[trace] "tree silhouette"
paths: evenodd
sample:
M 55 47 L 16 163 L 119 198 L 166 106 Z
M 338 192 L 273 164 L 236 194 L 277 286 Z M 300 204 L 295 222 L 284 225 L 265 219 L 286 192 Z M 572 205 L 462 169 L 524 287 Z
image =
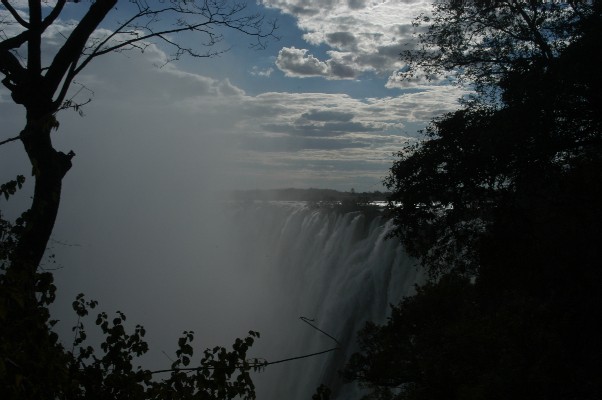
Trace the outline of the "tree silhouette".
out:
M 426 130 L 426 140 L 400 151 L 384 184 L 393 192 L 390 201 L 398 203 L 390 209 L 397 223 L 395 235 L 401 238 L 409 250 L 435 273 L 455 265 L 469 272 L 480 263 L 478 254 L 472 251 L 493 220 L 495 208 L 506 198 L 514 197 L 519 190 L 538 186 L 537 179 L 562 171 L 579 159 L 595 159 L 598 155 L 601 129 L 598 110 L 600 106 L 600 79 L 588 54 L 600 34 L 596 26 L 600 17 L 600 2 L 577 2 L 565 5 L 522 1 L 466 2 L 439 2 L 432 22 L 423 38 L 423 47 L 412 55 L 415 66 L 435 71 L 456 70 L 479 82 L 474 98 L 463 109 L 436 119 Z M 538 21 L 534 27 L 510 30 L 504 24 L 518 6 L 522 10 L 516 18 Z M 537 37 L 545 37 L 549 44 L 539 44 Z M 471 24 L 461 19 L 462 15 L 470 15 Z M 555 48 L 550 57 L 542 48 Z M 454 37 L 445 36 L 445 32 L 454 32 Z M 494 98 L 490 98 L 491 90 L 498 93 Z
M 23 286 L 24 292 L 33 294 L 27 302 L 34 305 L 33 290 L 35 271 L 41 260 L 54 225 L 60 201 L 62 179 L 72 166 L 73 150 L 65 153 L 54 148 L 50 133 L 60 127 L 56 115 L 61 109 L 80 106 L 66 99 L 73 80 L 88 64 L 98 57 L 111 52 L 141 50 L 153 43 L 159 43 L 172 49 L 172 60 L 185 55 L 196 57 L 209 57 L 223 51 L 214 47 L 220 40 L 220 29 L 231 29 L 254 38 L 256 47 L 264 45 L 267 38 L 273 37 L 275 24 L 266 26 L 261 15 L 245 15 L 245 4 L 214 0 L 196 1 L 174 0 L 153 4 L 144 0 L 123 1 L 135 10 L 109 32 L 97 29 L 115 11 L 118 0 L 105 0 L 69 5 L 67 0 L 58 0 L 54 6 L 38 1 L 30 0 L 25 10 L 17 9 L 12 1 L 2 0 L 2 6 L 9 13 L 0 26 L 4 38 L 0 43 L 0 71 L 4 76 L 2 83 L 10 92 L 14 102 L 23 106 L 26 111 L 25 127 L 16 138 L 22 142 L 32 167 L 35 183 L 33 201 L 17 245 L 11 256 L 11 262 L 6 272 L 10 279 L 18 279 Z M 44 32 L 57 22 L 66 7 L 88 8 L 48 63 L 44 64 L 42 53 L 44 46 Z M 189 43 L 202 43 L 195 47 L 173 38 L 178 33 L 194 34 L 197 38 Z
M 542 62 L 552 62 L 567 45 L 580 34 L 580 22 L 597 9 L 596 1 L 571 1 L 489 0 L 475 1 L 450 0 L 434 2 L 432 13 L 422 15 L 414 21 L 417 31 L 418 44 L 403 51 L 400 58 L 408 64 L 401 74 L 401 78 L 425 77 L 429 79 L 450 75 L 461 81 L 474 85 L 482 96 L 487 89 L 498 89 L 497 85 L 503 76 L 519 67 Z
M 368 399 L 532 399 L 593 399 L 602 396 L 598 374 L 602 348 L 592 321 L 602 318 L 602 272 L 600 268 L 602 227 L 602 121 L 600 117 L 602 85 L 596 59 L 591 56 L 602 40 L 602 9 L 599 1 L 558 4 L 501 0 L 490 2 L 441 2 L 415 61 L 431 71 L 462 67 L 461 73 L 477 82 L 476 98 L 459 110 L 436 119 L 426 130 L 427 139 L 400 152 L 385 183 L 392 192 L 390 210 L 397 224 L 394 232 L 430 273 L 430 280 L 392 309 L 391 317 L 384 325 L 367 324 L 358 337 L 361 351 L 352 357 L 343 373 L 370 389 Z
M 95 384 L 126 388 L 129 382 L 115 383 L 109 372 L 131 364 L 131 352 L 139 355 L 145 351 L 140 343 L 141 331 L 127 336 L 114 319 L 112 328 L 103 320 L 96 322 L 107 336 L 107 354 L 117 348 L 113 358 L 99 360 L 86 348 L 78 355 L 65 352 L 57 342 L 57 338 L 48 328 L 50 321 L 47 308 L 54 298 L 52 274 L 37 271 L 54 226 L 60 203 L 62 182 L 72 165 L 74 151 L 63 152 L 53 146 L 51 133 L 59 128 L 57 112 L 71 107 L 79 111 L 80 105 L 68 99 L 69 90 L 75 77 L 98 57 L 112 52 L 141 51 L 155 43 L 171 50 L 170 62 L 184 56 L 201 58 L 213 56 L 227 50 L 218 46 L 224 30 L 232 30 L 252 38 L 251 46 L 263 47 L 268 39 L 274 37 L 275 23 L 266 22 L 261 14 L 247 14 L 245 4 L 220 0 L 173 0 L 153 2 L 142 0 L 99 0 L 86 2 L 63 0 L 52 2 L 33 0 L 22 2 L 2 0 L 0 9 L 3 13 L 0 23 L 0 72 L 3 76 L 2 83 L 9 91 L 14 102 L 24 107 L 26 114 L 23 130 L 17 136 L 0 141 L 1 146 L 20 140 L 30 162 L 35 183 L 31 206 L 14 225 L 2 220 L 0 261 L 2 265 L 0 315 L 2 321 L 0 373 L 9 398 L 113 398 L 123 395 L 85 384 L 87 379 Z M 192 385 L 186 393 L 202 398 L 230 398 L 237 395 L 254 396 L 252 383 L 244 371 L 234 388 L 220 383 L 213 391 L 199 392 L 199 384 L 211 376 L 229 379 L 235 370 L 246 371 L 244 356 L 250 341 L 246 340 L 230 353 L 218 348 L 215 355 L 207 354 L 208 366 L 219 358 L 228 366 L 198 372 L 197 381 L 174 379 L 174 385 L 187 384 Z M 56 52 L 48 57 L 45 34 L 70 7 L 81 15 Z M 23 183 L 21 177 L 2 186 L 2 195 L 8 198 Z M 133 379 L 130 383 L 148 383 L 148 375 L 142 373 L 124 378 Z M 128 393 L 124 398 L 140 398 L 136 391 Z M 91 357 L 95 360 L 84 368 L 81 362 Z M 128 16 L 117 10 L 118 5 L 131 12 Z M 103 372 L 90 366 L 102 364 Z M 111 19 L 115 26 L 105 26 Z M 161 391 L 162 398 L 172 398 Z M 185 35 L 194 40 L 180 39 Z M 73 375 L 83 368 L 86 372 Z

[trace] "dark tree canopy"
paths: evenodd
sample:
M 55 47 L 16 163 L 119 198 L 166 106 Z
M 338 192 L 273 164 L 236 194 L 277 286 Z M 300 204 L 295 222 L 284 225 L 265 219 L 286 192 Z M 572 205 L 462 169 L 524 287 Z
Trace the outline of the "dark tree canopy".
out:
M 416 19 L 415 24 L 418 29 L 418 45 L 403 51 L 401 58 L 409 64 L 402 76 L 407 78 L 423 74 L 429 77 L 451 74 L 462 81 L 475 84 L 480 91 L 496 86 L 500 79 L 508 73 L 517 69 L 552 61 L 573 41 L 581 35 L 581 23 L 599 7 L 595 1 L 570 0 L 566 1 L 512 0 L 443 0 L 434 2 L 434 12 Z
M 443 70 L 461 67 L 459 73 L 477 82 L 476 101 L 466 103 L 462 109 L 438 118 L 426 129 L 426 139 L 401 151 L 385 183 L 392 192 L 390 211 L 397 225 L 394 233 L 430 273 L 430 280 L 393 309 L 390 319 L 383 325 L 368 324 L 359 336 L 361 351 L 352 357 L 343 374 L 370 389 L 368 399 L 594 399 L 602 397 L 599 375 L 602 349 L 594 323 L 602 317 L 602 248 L 602 116 L 602 86 L 596 54 L 602 39 L 602 13 L 600 1 L 570 2 L 554 5 L 520 1 L 480 2 L 444 2 L 437 2 L 436 16 L 422 38 L 429 52 L 417 53 L 416 66 Z M 518 28 L 531 19 L 531 29 Z
M 496 79 L 497 87 L 501 92 L 500 101 L 472 103 L 460 110 L 436 119 L 426 130 L 426 140 L 408 147 L 399 153 L 385 184 L 393 193 L 390 200 L 396 204 L 392 211 L 397 223 L 396 235 L 400 236 L 411 252 L 422 259 L 423 263 L 435 273 L 456 263 L 467 271 L 473 270 L 479 261 L 473 246 L 465 246 L 477 240 L 493 221 L 495 208 L 521 191 L 533 189 L 548 178 L 563 173 L 582 162 L 598 162 L 602 128 L 598 110 L 602 109 L 601 89 L 602 85 L 595 60 L 590 56 L 600 37 L 598 2 L 589 15 L 573 23 L 579 29 L 570 43 L 565 43 L 562 51 L 549 60 L 538 62 L 528 59 L 516 59 L 508 70 Z

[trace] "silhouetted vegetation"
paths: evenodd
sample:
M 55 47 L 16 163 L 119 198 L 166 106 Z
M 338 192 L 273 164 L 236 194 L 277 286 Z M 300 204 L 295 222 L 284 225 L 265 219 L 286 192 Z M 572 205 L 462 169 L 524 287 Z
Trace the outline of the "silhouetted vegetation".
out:
M 205 350 L 196 367 L 192 367 L 194 333 L 186 330 L 178 341 L 178 349 L 171 365 L 166 370 L 154 371 L 140 367 L 139 358 L 149 351 L 149 345 L 144 341 L 145 329 L 137 324 L 131 333 L 125 326 L 126 316 L 118 310 L 112 318 L 105 311 L 96 314 L 95 325 L 104 340 L 98 343 L 87 341 L 88 329 L 84 323 L 90 311 L 99 304 L 95 301 L 87 301 L 81 293 L 72 304 L 78 319 L 71 348 L 66 348 L 52 328 L 58 321 L 51 319 L 48 307 L 54 302 L 56 290 L 51 271 L 36 270 L 33 290 L 36 302 L 33 308 L 28 301 L 31 294 L 23 286 L 23 279 L 10 269 L 11 261 L 27 220 L 26 215 L 17 219 L 14 224 L 4 219 L 0 212 L 0 385 L 4 399 L 158 399 L 176 399 L 193 398 L 212 399 L 255 398 L 255 388 L 249 373 L 269 365 L 266 360 L 246 359 L 246 353 L 260 334 L 251 330 L 245 339 L 237 339 L 230 350 L 220 346 Z M 25 180 L 21 177 L 2 185 L 1 193 L 8 199 Z
M 440 117 L 427 128 L 425 141 L 402 150 L 385 183 L 392 192 L 390 203 L 397 227 L 394 233 L 429 272 L 429 281 L 394 308 L 385 325 L 368 324 L 359 335 L 361 351 L 353 356 L 344 370 L 345 376 L 370 388 L 369 399 L 592 399 L 602 398 L 601 368 L 602 348 L 595 322 L 602 318 L 602 210 L 602 83 L 597 59 L 593 57 L 602 39 L 602 17 L 600 1 L 555 3 L 503 1 L 497 2 L 440 2 L 433 18 L 421 20 L 429 27 L 422 37 L 424 49 L 437 52 L 411 51 L 413 65 L 441 72 L 461 66 L 466 77 L 477 81 L 477 95 L 460 110 Z
M 154 42 L 171 51 L 171 61 L 186 55 L 193 57 L 209 57 L 223 52 L 215 47 L 220 41 L 219 29 L 231 29 L 256 39 L 255 45 L 261 47 L 274 31 L 276 25 L 266 22 L 261 14 L 245 14 L 245 5 L 238 2 L 216 1 L 197 2 L 174 0 L 165 3 L 130 0 L 129 15 L 120 15 L 112 31 L 106 20 L 116 9 L 118 0 L 102 0 L 83 2 L 66 0 L 17 2 L 3 0 L 0 6 L 4 12 L 0 25 L 0 70 L 3 85 L 10 93 L 12 101 L 25 109 L 24 129 L 16 136 L 0 140 L 0 146 L 12 146 L 14 141 L 21 143 L 29 160 L 34 181 L 33 199 L 30 208 L 13 223 L 0 218 L 0 394 L 3 399 L 176 399 L 187 398 L 208 399 L 255 398 L 254 386 L 248 374 L 252 366 L 244 357 L 257 334 L 251 331 L 248 337 L 236 340 L 231 351 L 218 347 L 204 351 L 197 367 L 188 367 L 193 353 L 193 332 L 186 332 L 178 342 L 179 348 L 171 368 L 155 372 L 134 366 L 137 358 L 148 351 L 143 328 L 138 326 L 129 334 L 124 327 L 125 316 L 119 311 L 114 319 L 103 313 L 98 314 L 96 324 L 105 339 L 97 348 L 87 344 L 83 320 L 74 328 L 75 340 L 71 350 L 62 346 L 52 328 L 48 307 L 54 299 L 55 289 L 51 273 L 40 269 L 59 209 L 63 179 L 72 167 L 74 151 L 62 152 L 54 147 L 50 134 L 59 129 L 57 112 L 68 109 L 81 110 L 81 105 L 69 98 L 71 85 L 81 71 L 98 57 L 111 52 L 142 51 Z M 76 22 L 69 17 L 70 29 L 59 35 L 65 40 L 51 38 L 48 46 L 48 33 L 66 15 L 83 15 Z M 97 303 L 79 296 L 72 306 L 79 317 L 84 318 Z M 23 184 L 23 177 L 2 185 L 0 194 L 7 199 Z M 185 43 L 173 38 L 180 31 L 195 36 Z M 78 7 L 77 12 L 69 12 L 68 7 Z M 51 55 L 54 45 L 59 48 Z

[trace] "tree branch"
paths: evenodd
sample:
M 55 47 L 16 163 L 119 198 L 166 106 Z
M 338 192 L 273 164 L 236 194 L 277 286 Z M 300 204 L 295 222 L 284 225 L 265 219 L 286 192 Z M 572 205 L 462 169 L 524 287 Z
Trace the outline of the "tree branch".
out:
M 80 57 L 78 56 L 70 65 L 66 77 L 63 82 L 60 92 L 56 99 L 54 99 L 53 103 L 55 107 L 60 108 L 74 79 L 77 74 L 76 69 L 77 62 Z
M 535 20 L 529 17 L 525 11 L 520 1 L 510 0 L 508 3 L 508 7 L 514 12 L 518 13 L 526 24 L 528 28 L 533 36 L 533 41 L 539 48 L 544 56 L 548 61 L 553 59 L 553 53 L 549 45 L 542 35 L 536 24 Z
M 42 25 L 42 31 L 45 31 L 58 17 L 62 11 L 63 8 L 66 3 L 67 0 L 58 0 L 56 5 L 46 18 L 43 20 Z
M 75 74 L 79 73 L 90 61 L 99 56 L 115 51 L 126 50 L 153 38 L 157 38 L 176 48 L 175 59 L 185 53 L 193 57 L 210 57 L 221 53 L 221 51 L 202 53 L 197 52 L 190 47 L 185 47 L 167 38 L 166 35 L 188 32 L 204 33 L 209 37 L 209 41 L 203 45 L 210 47 L 219 41 L 219 35 L 211 30 L 212 26 L 223 26 L 257 38 L 259 42 L 270 37 L 277 38 L 273 33 L 277 28 L 276 22 L 272 22 L 270 29 L 262 33 L 260 27 L 262 25 L 263 19 L 256 15 L 241 17 L 234 17 L 244 9 L 244 5 L 236 5 L 229 9 L 223 9 L 221 5 L 215 5 L 216 9 L 212 10 L 206 2 L 202 8 L 193 4 L 189 5 L 196 9 L 190 9 L 179 6 L 174 6 L 153 10 L 148 7 L 140 8 L 140 12 L 133 16 L 122 24 L 96 45 L 92 51 L 75 70 Z M 205 18 L 204 22 L 190 23 L 178 18 L 177 26 L 170 29 L 153 30 L 152 23 L 158 21 L 160 15 L 171 13 L 178 15 L 186 15 Z M 134 35 L 134 38 L 123 40 L 111 45 L 106 45 L 121 34 L 127 34 Z M 145 24 L 135 22 L 144 17 L 148 17 L 152 20 Z M 260 43 L 255 47 L 264 47 L 265 43 Z
M 279 360 L 271 362 L 265 361 L 260 361 L 242 364 L 238 364 L 236 368 L 263 368 L 272 365 L 292 361 L 311 357 L 319 355 L 338 350 L 341 348 L 337 347 L 326 350 L 309 354 Z M 149 373 L 154 374 L 170 372 L 189 372 L 198 371 L 206 369 L 210 369 L 231 368 L 228 366 L 200 366 L 202 367 L 180 368 L 176 368 L 152 371 Z
M 20 139 L 20 136 L 16 136 L 16 137 L 11 138 L 1 141 L 0 142 L 0 146 L 10 142 L 15 141 Z
M 192 27 L 187 27 L 165 30 L 159 32 L 155 32 L 132 39 L 124 41 L 101 50 L 96 50 L 85 59 L 80 66 L 77 66 L 76 73 L 78 73 L 94 58 L 135 44 L 154 37 L 162 38 L 163 35 L 193 30 L 201 31 L 200 27 L 203 26 L 215 23 L 205 22 Z M 202 57 L 202 54 L 196 54 L 191 51 L 188 53 L 196 57 Z M 179 50 L 180 46 L 176 44 Z M 210 57 L 210 54 L 206 55 Z
M 29 75 L 30 81 L 37 83 L 41 72 L 41 51 L 42 19 L 41 4 L 39 0 L 29 0 L 29 26 L 30 36 L 27 45 L 27 70 Z
M 268 366 L 291 361 L 312 357 L 319 355 L 324 354 L 338 350 L 340 350 L 340 342 L 334 337 L 313 324 L 314 320 L 301 316 L 300 319 L 304 322 L 331 339 L 337 343 L 337 347 L 317 352 L 299 356 L 292 357 L 275 361 L 269 362 L 267 360 L 259 361 L 259 359 L 254 359 L 254 362 L 247 362 L 237 365 L 237 368 L 264 368 Z M 229 368 L 226 366 L 222 367 L 214 366 L 200 366 L 202 367 L 180 368 L 175 368 L 152 371 L 149 373 L 154 374 L 170 372 L 186 372 L 199 371 L 205 369 L 210 369 Z
M 74 61 L 79 58 L 89 37 L 104 19 L 117 2 L 117 0 L 98 0 L 91 5 L 88 11 L 72 32 L 67 40 L 55 56 L 44 78 L 46 88 L 49 94 L 53 94 L 57 89 L 60 83 Z
M 312 327 L 328 337 L 333 340 L 336 344 L 340 346 L 340 342 L 335 338 L 326 332 L 322 330 L 310 322 L 314 322 L 316 320 L 306 318 L 306 317 L 301 316 L 300 319 L 301 320 Z
M 16 49 L 28 41 L 30 33 L 28 30 L 22 32 L 15 36 L 6 39 L 0 42 L 0 52 L 4 52 L 10 50 Z
M 0 73 L 4 74 L 5 78 L 1 81 L 12 93 L 18 85 L 22 84 L 25 78 L 26 69 L 21 64 L 15 55 L 9 50 L 0 50 Z
M 337 348 L 333 348 L 326 350 L 305 355 L 288 358 L 275 361 L 272 362 L 258 363 L 257 367 L 263 367 L 267 366 L 281 363 L 295 360 L 307 358 L 319 355 L 338 350 L 340 350 L 340 347 L 335 347 Z
M 29 23 L 23 19 L 7 0 L 1 0 L 2 5 L 6 8 L 19 24 L 26 28 L 29 28 Z

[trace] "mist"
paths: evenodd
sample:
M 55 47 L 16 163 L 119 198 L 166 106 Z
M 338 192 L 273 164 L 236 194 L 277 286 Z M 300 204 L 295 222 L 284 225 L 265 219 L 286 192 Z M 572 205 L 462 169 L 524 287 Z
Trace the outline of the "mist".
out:
M 99 311 L 126 313 L 128 326 L 144 325 L 151 350 L 141 361 L 146 369 L 168 369 L 182 331 L 194 330 L 197 356 L 207 347 L 230 345 L 235 338 L 245 336 L 249 330 L 259 331 L 262 336 L 249 355 L 270 361 L 307 354 L 333 347 L 332 342 L 299 321 L 300 315 L 316 319 L 320 325 L 338 335 L 344 333 L 346 343 L 353 343 L 354 333 L 364 319 L 381 320 L 387 311 L 388 297 L 380 298 L 381 304 L 356 321 L 350 309 L 372 292 L 353 283 L 359 279 L 373 285 L 372 280 L 348 272 L 363 270 L 385 223 L 371 227 L 374 237 L 362 243 L 368 257 L 355 262 L 353 248 L 366 237 L 365 226 L 356 238 L 351 216 L 315 215 L 306 209 L 241 209 L 229 202 L 225 194 L 229 189 L 283 186 L 282 182 L 307 183 L 306 168 L 292 174 L 267 162 L 250 171 L 249 163 L 241 162 L 240 133 L 243 128 L 235 103 L 242 94 L 226 82 L 189 74 L 174 69 L 160 70 L 148 62 L 158 55 L 150 49 L 144 57 L 126 58 L 117 54 L 107 55 L 80 77 L 81 86 L 75 86 L 74 99 L 84 103 L 89 97 L 93 102 L 83 107 L 83 115 L 67 109 L 58 115 L 60 126 L 52 138 L 57 150 L 76 152 L 72 168 L 64 179 L 60 210 L 42 268 L 53 272 L 58 296 L 50 309 L 63 345 L 70 349 L 77 318 L 70 305 L 80 292 L 99 302 Z M 320 378 L 334 372 L 333 358 L 320 358 L 275 366 L 254 377 L 258 385 L 258 397 L 305 398 L 314 391 Z M 33 184 L 27 158 L 18 140 L 3 147 L 0 174 L 3 183 L 21 173 L 28 179 L 22 192 L 1 205 L 4 214 L 13 218 L 29 207 Z M 6 138 L 18 135 L 24 121 L 24 113 L 0 91 L 2 119 Z M 297 215 L 297 228 L 311 222 L 318 231 L 306 231 L 305 241 L 299 240 L 300 230 L 286 238 L 280 235 L 292 215 Z M 357 173 L 352 170 L 338 177 L 332 170 L 320 173 L 326 181 L 351 186 L 345 179 Z M 336 248 L 320 248 L 327 243 L 345 243 L 337 263 L 331 258 L 339 253 Z M 92 344 L 95 338 L 94 310 L 86 325 Z M 395 255 L 399 250 L 392 246 L 383 256 Z M 383 263 L 381 272 L 387 276 L 391 264 Z M 344 322 L 332 317 L 340 314 L 347 318 Z M 319 261 L 322 252 L 332 255 Z M 338 366 L 345 356 L 337 355 Z M 315 236 L 321 231 L 326 237 Z

